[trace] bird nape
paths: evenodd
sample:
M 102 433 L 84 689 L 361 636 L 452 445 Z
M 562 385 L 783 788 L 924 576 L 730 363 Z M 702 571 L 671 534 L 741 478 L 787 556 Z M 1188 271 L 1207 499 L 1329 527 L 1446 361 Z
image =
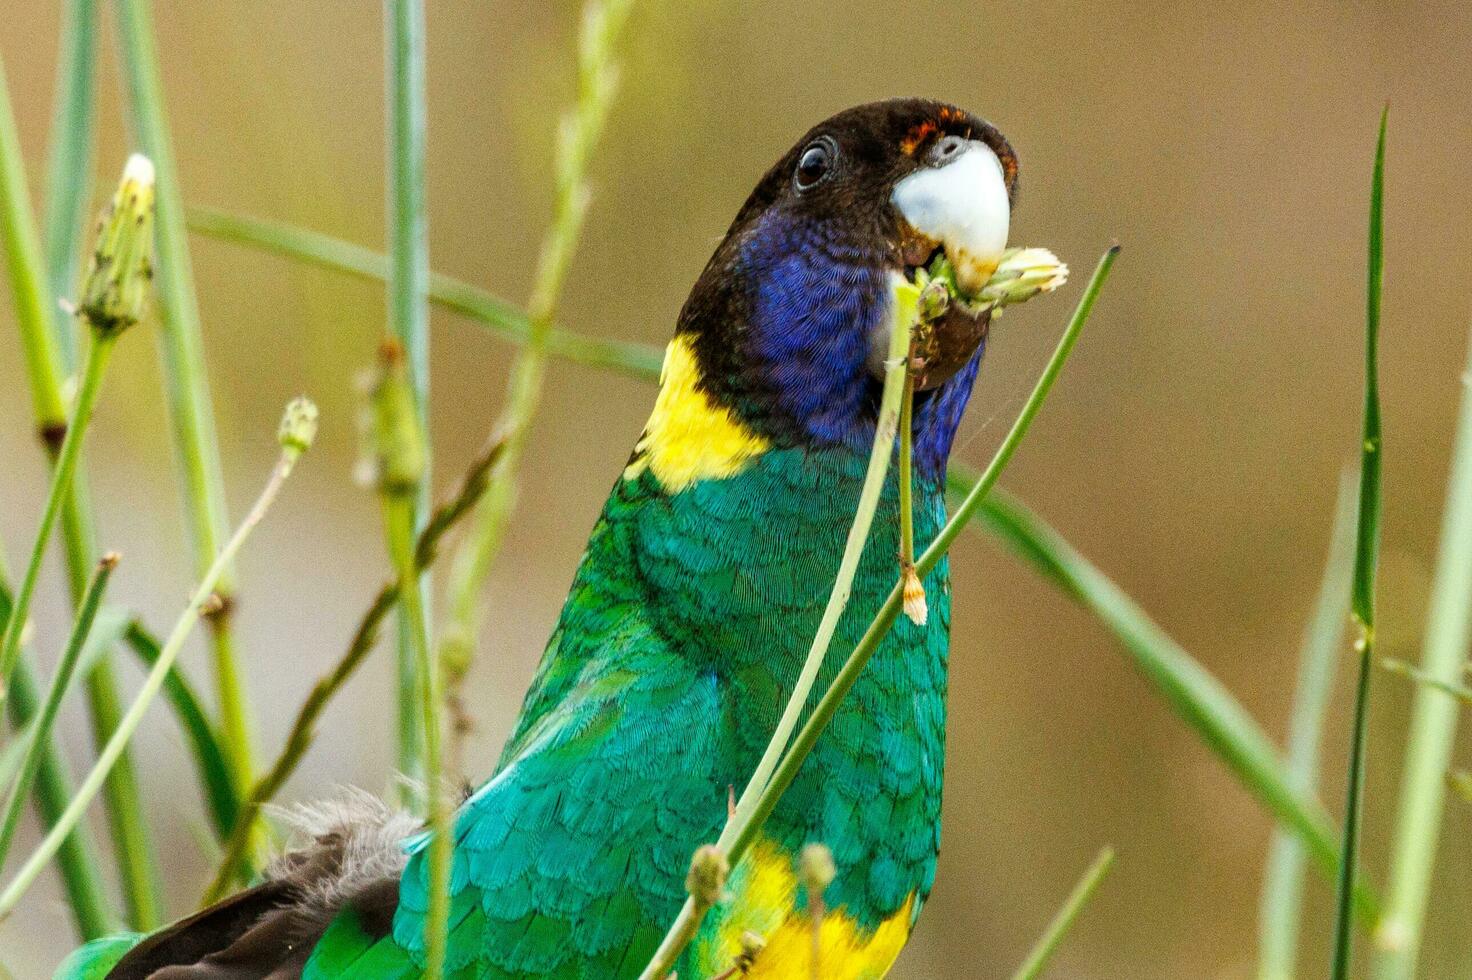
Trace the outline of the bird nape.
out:
M 456 813 L 446 977 L 614 979 L 638 976 L 682 903 L 691 852 L 719 836 L 731 793 L 751 776 L 796 679 L 840 561 L 874 435 L 893 289 L 943 251 L 963 289 L 979 289 L 1002 258 L 1017 181 L 1017 158 L 995 127 L 952 105 L 910 98 L 857 106 L 816 125 L 760 179 L 681 309 L 653 412 L 599 516 L 515 728 L 492 775 Z M 835 865 L 817 940 L 825 979 L 882 977 L 900 952 L 931 889 L 939 847 L 950 599 L 945 561 L 924 582 L 931 610 L 923 625 L 902 619 L 889 633 L 743 859 L 677 967 L 680 978 L 715 978 L 738 966 L 748 978 L 807 978 L 814 937 L 795 861 L 807 843 L 826 844 Z M 411 978 L 423 972 L 427 837 L 373 801 L 355 795 L 306 815 L 307 846 L 279 858 L 257 886 L 151 936 L 107 939 L 72 954 L 60 979 Z M 913 419 L 915 541 L 926 545 L 944 522 L 944 466 L 981 361 L 990 312 L 979 313 L 936 355 L 917 382 Z M 895 583 L 899 493 L 891 470 L 834 644 L 851 649 Z M 761 952 L 742 951 L 746 933 L 762 936 Z

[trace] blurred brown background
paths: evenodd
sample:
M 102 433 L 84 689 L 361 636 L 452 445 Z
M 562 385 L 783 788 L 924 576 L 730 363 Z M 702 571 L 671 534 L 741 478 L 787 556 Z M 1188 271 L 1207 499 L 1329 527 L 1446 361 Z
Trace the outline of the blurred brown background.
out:
M 562 320 L 586 332 L 663 343 L 689 285 L 757 176 L 809 124 L 848 104 L 903 93 L 951 99 L 997 122 L 1021 153 L 1024 187 L 1013 240 L 1051 246 L 1080 273 L 1062 297 L 1010 315 L 996 332 L 959 455 L 983 463 L 1021 402 L 1095 256 L 1116 237 L 1127 249 L 1060 386 L 1006 478 L 1236 692 L 1276 738 L 1285 731 L 1299 633 L 1316 585 L 1339 469 L 1357 446 L 1367 188 L 1376 114 L 1391 107 L 1383 368 L 1387 505 L 1381 615 L 1387 655 L 1417 652 L 1468 320 L 1472 6 L 1462 3 L 1176 4 L 654 0 L 640 5 L 626 49 L 625 86 L 594 168 L 598 198 L 570 280 Z M 1100 844 L 1119 847 L 1118 867 L 1059 955 L 1055 977 L 1236 978 L 1252 974 L 1257 893 L 1269 821 L 1133 672 L 1106 631 L 1009 556 L 970 534 L 958 546 L 946 838 L 937 892 L 895 976 L 968 979 L 1009 973 Z M 341 647 L 386 568 L 375 501 L 352 485 L 354 377 L 383 327 L 382 290 L 197 237 L 194 252 L 230 493 L 238 514 L 266 474 L 280 405 L 305 390 L 323 406 L 322 442 L 244 555 L 241 623 L 263 748 L 274 752 L 293 707 Z M 380 12 L 377 3 L 160 0 L 155 10 L 180 168 L 188 201 L 287 220 L 377 246 L 383 241 L 383 93 Z M 429 6 L 429 148 L 432 266 L 521 300 L 549 208 L 551 137 L 569 87 L 575 4 L 431 0 Z M 470 751 L 483 775 L 507 732 L 596 511 L 652 403 L 651 389 L 606 373 L 558 364 L 551 377 L 516 523 L 491 590 L 492 621 L 469 691 L 482 726 Z M 126 553 L 113 590 L 159 626 L 171 621 L 190 584 L 153 346 L 143 330 L 122 346 L 90 446 L 104 544 Z M 484 437 L 500 403 L 510 350 L 465 320 L 435 312 L 433 402 L 439 484 L 445 488 Z M 309 798 L 340 782 L 381 788 L 390 769 L 389 656 L 378 656 L 352 684 L 287 795 Z M 177 912 L 196 896 L 206 873 L 201 815 L 174 723 L 157 710 L 136 745 Z M 44 487 L 6 295 L 0 321 L 0 533 L 16 563 L 31 539 Z M 0 41 L 37 194 L 47 144 L 58 16 L 56 0 L 4 0 Z M 1454 803 L 1448 816 L 1424 975 L 1472 978 L 1468 808 Z M 1381 870 L 1408 690 L 1382 674 L 1374 696 L 1367 864 Z M 72 940 L 50 879 L 0 931 L 4 959 L 23 978 L 45 976 Z M 111 179 L 127 152 L 110 43 L 104 43 L 98 182 Z M 1314 876 L 1303 975 L 1327 972 L 1329 887 Z M 1344 673 L 1328 737 L 1325 795 L 1339 810 L 1350 681 Z M 37 610 L 40 647 L 52 657 L 66 621 L 54 568 Z M 87 742 L 81 713 L 67 714 L 64 737 L 80 764 Z M 204 680 L 196 646 L 185 665 Z

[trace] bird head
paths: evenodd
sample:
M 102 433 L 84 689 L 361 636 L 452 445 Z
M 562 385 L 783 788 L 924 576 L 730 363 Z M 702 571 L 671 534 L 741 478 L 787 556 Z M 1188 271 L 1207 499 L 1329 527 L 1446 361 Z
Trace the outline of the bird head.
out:
M 698 367 L 701 389 L 753 431 L 775 444 L 818 446 L 845 443 L 862 446 L 872 440 L 894 289 L 942 252 L 948 258 L 961 293 L 978 292 L 998 265 L 1006 245 L 1018 170 L 1016 155 L 995 126 L 952 105 L 921 99 L 902 99 L 856 106 L 813 127 L 761 178 L 708 263 L 681 313 L 676 340 L 688 346 Z M 920 383 L 916 406 L 916 464 L 938 470 L 943 464 L 978 366 L 990 313 L 973 314 L 958 307 L 936 327 L 942 340 Z

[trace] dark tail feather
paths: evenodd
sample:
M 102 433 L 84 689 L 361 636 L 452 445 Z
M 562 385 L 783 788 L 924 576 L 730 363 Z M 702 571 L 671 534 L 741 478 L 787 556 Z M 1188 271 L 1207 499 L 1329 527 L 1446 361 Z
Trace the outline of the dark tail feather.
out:
M 368 794 L 355 793 L 332 803 L 296 812 L 298 826 L 314 843 L 274 861 L 263 883 L 227 899 L 142 940 L 107 974 L 107 980 L 298 980 L 318 940 L 338 914 L 351 905 L 366 928 L 387 935 L 398 902 L 398 881 L 406 860 L 400 842 L 421 827 L 412 817 L 392 811 Z

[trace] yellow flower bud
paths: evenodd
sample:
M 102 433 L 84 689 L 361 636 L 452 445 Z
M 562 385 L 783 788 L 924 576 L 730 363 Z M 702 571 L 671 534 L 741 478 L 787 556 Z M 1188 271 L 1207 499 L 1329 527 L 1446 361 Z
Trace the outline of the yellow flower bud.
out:
M 141 317 L 152 279 L 151 259 L 155 187 L 154 167 L 147 157 L 135 153 L 127 162 L 120 183 L 109 204 L 100 217 L 95 245 L 76 310 L 98 336 L 113 336 L 136 323 Z

